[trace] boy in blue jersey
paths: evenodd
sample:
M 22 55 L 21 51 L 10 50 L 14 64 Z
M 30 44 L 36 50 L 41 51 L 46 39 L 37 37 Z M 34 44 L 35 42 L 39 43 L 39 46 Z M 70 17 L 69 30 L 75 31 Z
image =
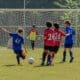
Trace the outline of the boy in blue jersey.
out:
M 74 38 L 75 33 L 74 29 L 71 28 L 71 23 L 68 21 L 67 20 L 64 24 L 64 26 L 67 28 L 65 30 L 66 34 L 71 34 L 65 38 L 64 48 L 63 57 L 63 62 L 67 61 L 66 60 L 66 54 L 67 48 L 70 54 L 70 63 L 73 62 L 74 57 L 73 54 L 72 50 L 71 50 L 73 46 L 74 42 L 73 38 Z
M 24 48 L 26 53 L 27 53 L 26 49 L 24 45 L 23 30 L 24 29 L 19 28 L 17 32 L 18 33 L 12 33 L 3 28 L 1 28 L 1 29 L 12 37 L 13 41 L 12 40 L 13 44 L 13 47 L 12 45 L 13 50 L 16 55 L 17 63 L 20 64 L 20 58 L 25 59 L 25 54 L 23 54 L 23 48 Z

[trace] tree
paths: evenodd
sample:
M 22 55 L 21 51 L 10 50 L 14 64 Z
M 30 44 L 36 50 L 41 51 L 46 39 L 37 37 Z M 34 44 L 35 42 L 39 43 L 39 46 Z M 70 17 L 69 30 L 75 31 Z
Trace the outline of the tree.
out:
M 80 7 L 80 0 L 65 0 L 63 4 L 63 0 L 58 0 L 60 1 L 55 1 L 54 4 L 61 8 L 68 9 L 79 9 Z
M 61 19 L 64 20 L 68 20 L 75 24 L 76 28 L 75 26 L 76 30 L 76 32 L 77 36 L 76 34 L 77 39 L 77 43 L 79 46 L 79 42 L 78 44 L 79 40 L 80 40 L 78 34 L 79 36 L 79 32 L 78 32 L 80 28 L 79 26 L 80 24 L 79 18 L 80 14 L 79 16 L 80 12 L 80 11 L 76 10 L 75 11 L 69 10 L 70 11 L 65 11 L 63 16 L 61 16 Z M 65 3 L 63 4 L 60 2 L 55 2 L 54 4 L 60 7 L 60 8 L 71 9 L 79 9 L 80 7 L 80 0 L 65 0 Z M 61 1 L 63 0 L 59 0 Z

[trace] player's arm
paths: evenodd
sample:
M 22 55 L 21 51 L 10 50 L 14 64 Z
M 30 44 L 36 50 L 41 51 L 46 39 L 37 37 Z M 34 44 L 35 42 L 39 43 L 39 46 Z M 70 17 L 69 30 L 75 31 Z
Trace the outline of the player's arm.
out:
M 4 31 L 5 33 L 10 34 L 10 32 L 4 28 L 0 28 L 0 29 Z
M 71 35 L 69 34 L 71 33 L 67 33 L 67 35 L 65 32 L 61 31 L 61 35 L 66 37 L 67 36 Z
M 27 36 L 29 36 L 32 30 L 32 29 L 28 32 Z

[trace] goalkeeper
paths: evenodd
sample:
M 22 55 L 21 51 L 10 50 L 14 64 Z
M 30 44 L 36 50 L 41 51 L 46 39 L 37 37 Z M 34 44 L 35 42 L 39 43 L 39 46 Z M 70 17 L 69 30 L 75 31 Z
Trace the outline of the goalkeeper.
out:
M 34 24 L 31 29 L 28 33 L 28 37 L 27 37 L 31 42 L 31 46 L 33 51 L 35 47 L 35 42 L 37 38 L 38 32 L 36 29 L 36 26 Z

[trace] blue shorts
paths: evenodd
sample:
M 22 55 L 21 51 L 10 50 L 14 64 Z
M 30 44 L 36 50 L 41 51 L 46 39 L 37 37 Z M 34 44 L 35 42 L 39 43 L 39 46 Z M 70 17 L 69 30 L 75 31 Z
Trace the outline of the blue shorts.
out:
M 69 44 L 64 44 L 64 47 L 67 48 L 72 48 L 73 47 L 73 43 Z
M 21 59 L 25 59 L 25 57 L 22 53 L 22 50 L 14 50 L 14 52 L 17 56 L 23 58 Z

